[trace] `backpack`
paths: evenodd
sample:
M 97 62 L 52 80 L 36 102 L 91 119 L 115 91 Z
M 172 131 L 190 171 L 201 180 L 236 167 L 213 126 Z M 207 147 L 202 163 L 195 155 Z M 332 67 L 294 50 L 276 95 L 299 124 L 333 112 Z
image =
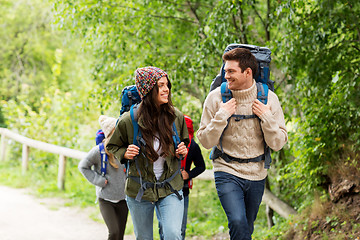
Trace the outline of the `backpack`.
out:
M 135 85 L 130 85 L 132 86 L 128 86 L 123 89 L 121 95 L 121 102 L 122 106 L 120 112 L 120 116 L 125 112 L 129 111 L 131 106 L 133 105 L 141 102 L 141 98 L 139 94 Z
M 230 44 L 225 49 L 224 53 L 236 48 L 244 48 L 249 49 L 256 59 L 258 64 L 258 73 L 255 77 L 256 84 L 257 90 L 257 97 L 263 104 L 267 104 L 268 94 L 269 89 L 274 91 L 274 82 L 269 79 L 270 71 L 269 67 L 271 60 L 271 52 L 269 48 L 263 47 L 259 47 L 254 45 L 242 44 Z M 241 159 L 232 157 L 228 155 L 223 151 L 222 142 L 223 135 L 228 126 L 229 121 L 231 117 L 234 117 L 236 121 L 247 119 L 256 118 L 258 117 L 255 115 L 234 115 L 229 118 L 226 126 L 219 139 L 220 151 L 215 145 L 210 154 L 210 159 L 214 160 L 219 157 L 221 157 L 228 162 L 233 161 L 237 161 L 242 163 L 253 162 L 257 162 L 265 160 L 265 168 L 268 169 L 270 168 L 271 158 L 270 149 L 264 139 L 264 154 L 254 158 L 248 159 Z M 220 92 L 221 92 L 222 100 L 224 103 L 228 101 L 232 98 L 232 94 L 227 85 L 227 81 L 225 78 L 224 62 L 220 71 L 220 72 L 214 79 L 210 87 L 210 92 L 220 86 L 221 87 Z
M 249 50 L 255 57 L 257 61 L 258 65 L 258 73 L 255 77 L 255 81 L 257 82 L 258 94 L 258 99 L 265 104 L 267 103 L 268 89 L 274 91 L 274 81 L 269 79 L 270 71 L 269 67 L 271 60 L 271 50 L 266 47 L 259 47 L 254 45 L 242 44 L 230 44 L 225 48 L 224 53 L 225 53 L 236 48 L 245 48 Z M 224 65 L 225 65 L 223 62 L 220 72 L 213 80 L 210 87 L 210 91 L 215 89 L 225 82 L 226 84 Z M 262 91 L 261 87 L 265 90 Z
M 100 128 L 96 133 L 95 142 L 96 140 L 96 145 L 98 145 L 100 153 L 101 161 L 101 175 L 104 176 L 106 175 L 106 171 L 108 162 L 108 157 L 105 151 L 103 142 L 102 142 L 105 137 L 104 133 Z
M 185 170 L 186 165 L 190 147 L 193 140 L 194 131 L 193 128 L 193 122 L 191 118 L 189 116 L 185 115 L 184 114 L 185 120 L 189 134 L 189 139 L 190 139 L 189 143 L 187 147 L 188 153 L 181 161 L 181 169 L 184 170 Z M 187 183 L 187 186 L 184 185 L 184 187 L 189 187 L 187 188 L 192 189 L 193 185 L 193 180 L 191 179 L 189 179 Z M 190 164 L 191 166 L 191 163 Z
M 96 145 L 100 144 L 105 138 L 104 132 L 100 129 L 96 132 L 95 141 L 96 141 Z
M 98 144 L 100 152 L 101 158 L 101 175 L 104 176 L 106 175 L 106 171 L 108 162 L 108 157 L 105 151 L 103 142 L 100 142 L 102 143 Z

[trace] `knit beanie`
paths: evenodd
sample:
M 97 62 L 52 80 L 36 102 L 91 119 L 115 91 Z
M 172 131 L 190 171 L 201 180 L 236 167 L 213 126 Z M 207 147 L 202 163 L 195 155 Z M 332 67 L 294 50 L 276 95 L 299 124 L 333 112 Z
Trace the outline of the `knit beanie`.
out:
M 135 79 L 136 87 L 140 95 L 141 99 L 143 99 L 153 88 L 156 84 L 158 80 L 162 77 L 166 76 L 167 78 L 167 73 L 164 71 L 160 69 L 155 67 L 150 66 L 148 67 L 138 68 L 135 72 Z
M 109 135 L 115 127 L 117 119 L 112 117 L 104 116 L 106 115 L 101 115 L 99 118 L 99 122 L 100 126 L 103 131 L 105 135 L 105 138 L 109 136 Z
M 191 118 L 189 116 L 185 115 L 184 114 L 185 121 L 187 126 L 190 139 L 193 139 L 194 135 L 193 122 Z

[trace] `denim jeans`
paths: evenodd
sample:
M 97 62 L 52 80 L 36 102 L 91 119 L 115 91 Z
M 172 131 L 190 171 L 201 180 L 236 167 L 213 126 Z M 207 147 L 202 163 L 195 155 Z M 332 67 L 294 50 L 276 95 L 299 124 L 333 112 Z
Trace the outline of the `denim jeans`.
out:
M 188 208 L 189 200 L 189 196 L 187 195 L 188 196 L 183 196 L 184 198 L 184 212 L 182 222 L 181 230 L 181 234 L 182 240 L 186 239 L 185 238 L 186 230 L 187 218 Z M 159 232 L 160 240 L 164 240 L 164 237 L 162 225 L 161 221 L 159 221 Z M 156 208 L 156 213 L 158 216 L 158 212 Z
M 164 235 L 165 240 L 181 240 L 181 227 L 183 216 L 183 211 L 184 207 L 183 198 L 181 201 L 174 193 L 164 198 L 159 199 L 157 202 L 151 202 L 143 200 L 140 203 L 133 198 L 127 196 L 126 199 L 131 216 L 134 228 L 134 232 L 137 240 L 153 240 L 153 221 L 154 212 L 155 208 L 158 221 L 162 223 L 162 231 Z M 180 190 L 178 194 L 182 195 L 182 190 Z
M 246 180 L 224 172 L 214 172 L 216 187 L 221 204 L 227 216 L 230 235 L 230 240 L 250 240 L 254 229 L 254 224 L 263 195 L 265 186 L 265 179 L 257 181 Z

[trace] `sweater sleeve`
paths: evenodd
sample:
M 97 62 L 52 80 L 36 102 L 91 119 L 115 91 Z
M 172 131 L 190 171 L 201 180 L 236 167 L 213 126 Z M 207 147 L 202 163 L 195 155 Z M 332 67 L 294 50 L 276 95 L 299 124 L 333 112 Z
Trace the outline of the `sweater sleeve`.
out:
M 191 144 L 189 149 L 189 153 L 187 158 L 187 162 L 191 162 L 188 164 L 190 165 L 189 168 L 190 170 L 191 164 L 192 161 L 194 163 L 195 167 L 188 172 L 190 180 L 191 179 L 196 177 L 200 174 L 205 171 L 205 164 L 204 159 L 202 155 L 201 150 L 198 144 L 193 140 L 192 139 Z
M 96 186 L 103 187 L 105 187 L 105 182 L 106 178 L 94 170 L 91 169 L 92 166 L 97 166 L 101 164 L 101 160 L 100 153 L 98 149 L 98 146 L 95 146 L 95 147 L 91 149 L 87 155 L 86 154 L 85 158 L 80 161 L 78 167 L 79 170 L 86 179 L 92 184 Z
M 260 116 L 262 130 L 264 134 L 265 141 L 269 147 L 275 151 L 279 151 L 286 143 L 288 138 L 287 131 L 285 123 L 284 116 L 278 97 L 273 93 L 269 91 L 269 101 L 271 109 L 272 110 L 265 113 Z
M 219 139 L 227 124 L 227 120 L 231 115 L 230 113 L 220 107 L 221 100 L 220 89 L 216 89 L 209 94 L 206 99 L 204 105 L 199 129 L 197 132 L 197 136 L 201 144 L 207 149 L 211 148 L 219 143 Z

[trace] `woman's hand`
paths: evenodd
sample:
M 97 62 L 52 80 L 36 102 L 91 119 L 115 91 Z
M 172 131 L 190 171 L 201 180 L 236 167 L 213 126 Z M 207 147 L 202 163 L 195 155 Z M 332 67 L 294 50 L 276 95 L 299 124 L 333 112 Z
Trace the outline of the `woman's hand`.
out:
M 181 172 L 183 179 L 184 180 L 188 180 L 189 179 L 189 175 L 187 171 L 182 169 Z
M 181 142 L 178 146 L 176 150 L 176 155 L 179 159 L 179 155 L 183 155 L 181 156 L 185 157 L 187 153 L 187 149 L 184 143 L 185 142 Z
M 132 160 L 133 158 L 139 154 L 139 152 L 140 148 L 137 146 L 133 144 L 132 144 L 130 145 L 129 145 L 124 155 L 124 158 Z

